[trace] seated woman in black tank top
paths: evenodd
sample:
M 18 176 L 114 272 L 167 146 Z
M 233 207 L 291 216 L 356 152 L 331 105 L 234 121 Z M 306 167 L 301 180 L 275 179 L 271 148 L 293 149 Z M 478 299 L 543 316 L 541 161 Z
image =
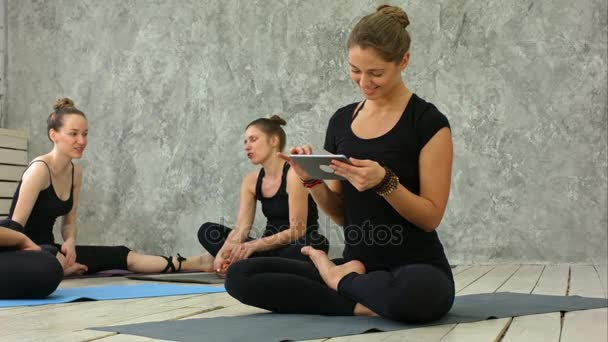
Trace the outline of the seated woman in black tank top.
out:
M 410 38 L 405 28 L 409 21 L 404 11 L 398 7 L 383 5 L 376 12 L 362 18 L 353 29 L 347 41 L 351 78 L 360 89 L 366 100 L 340 108 L 329 120 L 324 148 L 329 152 L 349 156 L 352 165 L 333 160 L 332 169 L 347 180 L 331 180 L 327 183 L 315 181 L 286 155 L 282 156 L 305 183 L 314 185 L 309 190 L 318 206 L 335 222 L 344 228 L 345 246 L 342 259 L 330 260 L 324 252 L 310 247 L 302 247 L 302 252 L 310 257 L 314 265 L 297 261 L 272 258 L 246 260 L 233 264 L 226 274 L 225 289 L 241 302 L 277 312 L 334 315 L 376 315 L 404 322 L 424 322 L 438 319 L 451 308 L 454 298 L 453 277 L 441 243 L 435 231 L 442 219 L 449 195 L 452 157 L 452 144 L 448 119 L 434 106 L 409 91 L 401 76 L 408 64 Z M 306 145 L 291 149 L 291 153 L 312 154 L 311 146 Z
M 211 271 L 213 258 L 207 255 L 184 258 L 179 255 L 172 257 L 145 255 L 133 252 L 125 246 L 82 246 L 76 245 L 77 232 L 76 215 L 83 171 L 79 165 L 73 165 L 72 159 L 80 159 L 87 144 L 87 120 L 83 112 L 75 108 L 72 99 L 60 99 L 54 107 L 54 111 L 48 116 L 48 137 L 55 144 L 52 151 L 33 160 L 25 171 L 14 195 L 8 218 L 0 221 L 0 226 L 23 233 L 35 246 L 55 255 L 62 266 L 65 275 L 89 273 L 112 269 L 122 269 L 143 273 L 147 272 L 186 271 Z M 58 217 L 63 217 L 62 230 L 63 244 L 56 244 L 53 234 L 53 225 Z M 14 252 L 19 246 L 0 246 L 0 252 Z M 8 277 L 2 277 L 2 282 L 20 283 Z
M 318 233 L 318 214 L 316 205 L 297 176 L 286 162 L 276 155 L 284 149 L 286 136 L 281 126 L 287 123 L 275 114 L 270 119 L 262 118 L 255 120 L 248 125 L 245 132 L 245 151 L 252 164 L 262 166 L 262 168 L 248 174 L 242 179 L 239 210 L 234 230 L 216 223 L 206 223 L 201 226 L 198 233 L 199 241 L 208 252 L 215 257 L 214 266 L 215 273 L 222 275 L 230 264 L 250 257 L 271 256 L 309 260 L 299 252 L 303 246 L 310 245 L 327 252 L 330 246 L 326 238 Z M 263 237 L 259 239 L 252 239 L 249 235 L 255 215 L 256 201 L 260 201 L 267 221 Z

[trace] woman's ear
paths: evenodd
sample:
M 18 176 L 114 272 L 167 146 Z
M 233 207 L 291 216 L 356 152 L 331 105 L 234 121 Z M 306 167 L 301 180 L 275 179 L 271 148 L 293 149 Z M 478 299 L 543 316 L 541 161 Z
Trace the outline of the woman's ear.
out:
M 399 69 L 402 71 L 409 65 L 410 53 L 408 52 L 406 52 L 403 57 L 403 58 L 399 64 Z
M 56 142 L 56 137 L 57 133 L 54 129 L 50 128 L 48 133 L 49 135 L 50 140 L 54 143 Z
M 272 135 L 270 139 L 270 143 L 272 147 L 277 147 L 278 149 L 280 142 L 279 137 L 276 135 Z

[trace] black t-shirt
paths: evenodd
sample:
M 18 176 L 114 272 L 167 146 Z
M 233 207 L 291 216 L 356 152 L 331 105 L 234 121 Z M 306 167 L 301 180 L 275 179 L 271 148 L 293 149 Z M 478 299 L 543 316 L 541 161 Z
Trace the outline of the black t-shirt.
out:
M 343 255 L 346 260 L 356 259 L 363 262 L 368 270 L 385 269 L 412 263 L 424 263 L 437 265 L 451 274 L 449 265 L 436 232 L 425 232 L 404 218 L 383 198 L 371 190 L 360 192 L 347 181 L 342 181 L 342 190 L 345 244 Z M 402 115 L 396 124 L 387 134 L 371 139 L 363 139 L 356 136 L 350 128 L 357 103 L 351 104 L 338 110 L 329 121 L 324 148 L 329 152 L 359 159 L 373 160 L 395 172 L 401 184 L 410 191 L 418 195 L 420 190 L 419 171 L 419 155 L 422 148 L 441 128 L 450 126 L 447 118 L 433 105 L 413 94 Z

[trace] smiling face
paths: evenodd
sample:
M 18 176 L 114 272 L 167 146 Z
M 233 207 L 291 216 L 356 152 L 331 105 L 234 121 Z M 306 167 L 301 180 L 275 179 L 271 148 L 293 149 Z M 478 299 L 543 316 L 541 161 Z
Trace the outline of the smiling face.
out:
M 278 143 L 279 145 L 279 140 L 277 136 L 269 136 L 253 124 L 247 128 L 245 132 L 244 149 L 252 164 L 261 164 L 267 160 L 275 153 L 279 150 Z
M 406 68 L 409 61 L 409 53 L 405 54 L 403 60 L 398 63 L 384 60 L 373 48 L 363 48 L 358 45 L 354 45 L 349 50 L 350 77 L 357 85 L 366 98 L 372 100 L 380 98 L 390 93 L 403 82 L 401 78 L 401 72 Z
M 51 128 L 49 131 L 49 137 L 54 142 L 55 146 L 59 151 L 73 159 L 77 159 L 81 158 L 87 143 L 88 129 L 87 120 L 84 116 L 75 114 L 70 114 L 62 116 L 62 126 L 57 130 Z

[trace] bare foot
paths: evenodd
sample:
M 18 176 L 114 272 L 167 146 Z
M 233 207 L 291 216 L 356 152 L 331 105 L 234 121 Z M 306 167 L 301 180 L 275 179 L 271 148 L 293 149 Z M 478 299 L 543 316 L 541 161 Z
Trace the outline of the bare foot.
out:
M 301 249 L 302 254 L 309 256 L 313 263 L 315 265 L 326 285 L 332 289 L 337 290 L 338 283 L 344 276 L 353 272 L 360 274 L 365 274 L 365 267 L 359 260 L 353 260 L 341 265 L 335 265 L 329 258 L 325 252 L 313 248 L 309 246 L 306 246 Z
M 77 263 L 75 263 L 69 267 L 64 269 L 64 276 L 81 275 L 85 273 L 88 269 L 89 268 L 85 265 Z
M 182 270 L 187 271 L 213 272 L 213 265 L 214 257 L 209 254 L 203 254 L 196 256 L 191 256 L 186 258 L 187 260 L 182 262 Z M 173 261 L 174 265 L 178 265 L 177 257 L 173 257 Z
M 368 308 L 359 303 L 356 303 L 353 314 L 356 316 L 379 316 L 379 315 Z

